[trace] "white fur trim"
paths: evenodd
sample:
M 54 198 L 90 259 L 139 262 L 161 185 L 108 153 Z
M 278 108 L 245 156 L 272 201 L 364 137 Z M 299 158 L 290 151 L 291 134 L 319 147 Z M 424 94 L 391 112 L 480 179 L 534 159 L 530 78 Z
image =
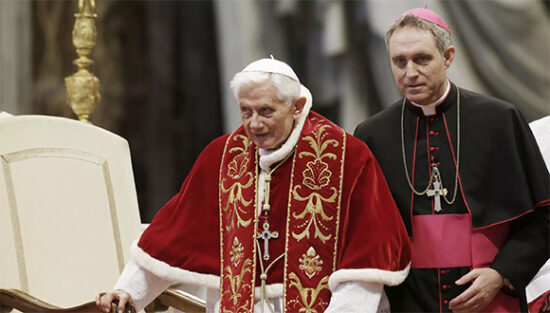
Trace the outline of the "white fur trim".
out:
M 259 163 L 262 170 L 269 173 L 271 165 L 277 162 L 282 160 L 293 150 L 296 145 L 302 131 L 303 126 L 311 108 L 312 104 L 312 98 L 311 94 L 307 88 L 301 85 L 301 92 L 300 96 L 306 98 L 306 102 L 295 127 L 286 141 L 282 146 L 275 150 L 271 150 L 259 149 L 260 158 Z
M 275 284 L 271 284 L 266 286 L 266 295 L 268 299 L 276 298 L 279 297 L 283 297 L 283 284 L 281 283 L 277 283 Z M 260 301 L 261 299 L 261 287 L 255 287 L 255 301 Z
M 340 269 L 331 274 L 328 284 L 331 291 L 336 290 L 337 286 L 342 283 L 355 281 L 369 283 L 378 283 L 393 286 L 397 285 L 403 282 L 409 273 L 410 267 L 410 261 L 405 269 L 400 271 L 391 271 L 371 268 L 365 269 Z
M 175 283 L 183 283 L 195 285 L 205 286 L 209 288 L 219 288 L 220 284 L 220 280 L 219 276 L 209 274 L 205 274 L 186 270 L 176 267 L 171 266 L 164 262 L 154 258 L 141 249 L 137 244 L 137 240 L 131 246 L 130 251 L 133 261 L 141 267 L 149 271 L 160 278 L 171 281 Z

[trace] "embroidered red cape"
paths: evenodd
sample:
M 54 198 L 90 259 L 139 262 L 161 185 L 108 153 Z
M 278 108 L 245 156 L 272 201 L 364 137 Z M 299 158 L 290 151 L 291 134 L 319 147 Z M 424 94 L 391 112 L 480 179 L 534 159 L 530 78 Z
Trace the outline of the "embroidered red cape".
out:
M 314 112 L 309 112 L 294 154 L 272 174 L 270 198 L 271 210 L 269 216 L 270 229 L 279 231 L 279 239 L 269 241 L 269 250 L 272 260 L 286 250 L 284 261 L 277 262 L 269 272 L 267 284 L 283 283 L 285 287 L 285 306 L 287 311 L 297 311 L 301 308 L 321 312 L 329 305 L 330 291 L 327 284 L 329 276 L 336 271 L 344 272 L 339 281 L 369 281 L 390 284 L 400 283 L 411 257 L 407 234 L 378 164 L 365 144 Z M 234 132 L 216 139 L 207 146 L 197 160 L 181 189 L 159 212 L 138 242 L 138 246 L 149 258 L 168 264 L 170 271 L 161 273 L 151 263 L 137 260 L 137 263 L 162 277 L 180 277 L 178 270 L 221 277 L 221 303 L 231 311 L 252 311 L 254 300 L 252 281 L 258 286 L 260 273 L 258 257 L 252 238 L 259 229 L 254 208 L 256 200 L 257 172 L 256 147 L 247 139 L 242 126 Z M 347 277 L 344 270 L 371 270 Z M 227 180 L 235 177 L 233 183 Z

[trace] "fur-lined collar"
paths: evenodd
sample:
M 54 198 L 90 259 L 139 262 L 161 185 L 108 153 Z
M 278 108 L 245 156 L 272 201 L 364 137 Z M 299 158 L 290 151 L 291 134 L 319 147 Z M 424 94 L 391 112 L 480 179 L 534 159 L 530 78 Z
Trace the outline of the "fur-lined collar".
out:
M 312 104 L 312 99 L 311 95 L 308 90 L 304 87 L 302 87 L 302 95 L 306 97 L 306 102 L 299 118 L 295 126 L 290 135 L 283 145 L 277 149 L 273 150 L 259 149 L 259 154 L 260 158 L 259 160 L 260 168 L 265 172 L 269 172 L 272 165 L 282 160 L 286 157 L 291 153 L 296 145 L 302 131 L 303 126 L 311 108 Z

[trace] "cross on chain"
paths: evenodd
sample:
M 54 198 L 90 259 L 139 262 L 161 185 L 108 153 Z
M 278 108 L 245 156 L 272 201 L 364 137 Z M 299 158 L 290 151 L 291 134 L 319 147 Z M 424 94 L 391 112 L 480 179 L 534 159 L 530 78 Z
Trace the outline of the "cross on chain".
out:
M 269 228 L 269 224 L 266 220 L 263 225 L 263 231 L 257 233 L 257 238 L 259 239 L 263 239 L 264 243 L 264 249 L 263 260 L 267 262 L 270 258 L 268 248 L 270 239 L 277 239 L 279 235 L 277 231 L 270 232 Z
M 440 200 L 441 195 L 445 196 L 447 193 L 447 189 L 445 188 L 441 188 L 442 186 L 440 179 L 438 175 L 434 175 L 434 180 L 432 183 L 432 188 L 428 189 L 426 193 L 428 197 L 434 197 L 434 209 L 436 212 L 440 212 L 442 208 L 441 207 L 441 198 Z

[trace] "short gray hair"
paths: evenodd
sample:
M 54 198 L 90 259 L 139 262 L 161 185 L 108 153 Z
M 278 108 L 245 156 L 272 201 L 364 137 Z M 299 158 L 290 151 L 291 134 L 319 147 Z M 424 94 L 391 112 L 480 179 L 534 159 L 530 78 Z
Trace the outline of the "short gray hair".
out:
M 238 98 L 238 94 L 243 87 L 247 88 L 256 85 L 260 85 L 268 81 L 270 81 L 275 87 L 277 91 L 277 98 L 285 102 L 286 107 L 291 105 L 294 101 L 300 97 L 300 90 L 301 84 L 297 81 L 285 75 L 277 73 L 261 72 L 240 72 L 235 75 L 230 83 L 230 86 L 233 91 L 235 98 Z
M 389 29 L 386 33 L 385 39 L 386 45 L 389 49 L 389 42 L 394 32 L 399 29 L 410 26 L 429 31 L 433 34 L 436 46 L 442 55 L 452 44 L 451 36 L 449 32 L 442 27 L 438 25 L 420 18 L 416 17 L 411 14 L 405 14 L 398 19 Z

